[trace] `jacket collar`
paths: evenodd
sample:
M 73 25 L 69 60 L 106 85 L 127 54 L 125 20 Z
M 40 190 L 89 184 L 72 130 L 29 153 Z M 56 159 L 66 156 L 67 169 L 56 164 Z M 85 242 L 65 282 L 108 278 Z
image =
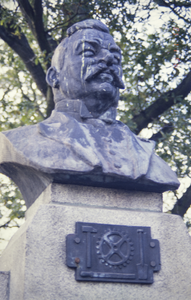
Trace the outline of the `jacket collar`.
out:
M 67 99 L 68 100 L 63 100 L 56 103 L 55 108 L 56 111 L 66 113 L 70 115 L 79 121 L 84 121 L 88 119 L 94 119 L 94 118 L 91 113 L 92 112 L 89 112 L 84 102 L 78 99 L 77 100 L 73 100 Z M 107 123 L 114 123 L 116 120 L 116 108 L 114 107 L 110 107 L 109 109 L 97 118 L 97 119 L 101 119 L 103 121 Z

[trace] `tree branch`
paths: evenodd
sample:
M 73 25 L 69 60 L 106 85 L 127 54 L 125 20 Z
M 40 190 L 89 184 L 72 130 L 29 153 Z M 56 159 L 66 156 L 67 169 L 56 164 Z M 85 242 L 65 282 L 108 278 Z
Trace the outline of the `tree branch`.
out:
M 153 0 L 153 2 L 154 2 L 160 6 L 169 7 L 171 6 L 169 5 L 174 5 L 174 7 L 184 7 L 188 8 L 191 7 L 191 3 L 184 2 L 178 1 L 169 2 L 167 3 L 166 1 L 162 0 Z
M 5 14 L 5 16 L 9 16 L 9 22 L 0 26 L 0 38 L 1 38 L 17 53 L 24 63 L 28 71 L 29 71 L 42 94 L 46 97 L 47 88 L 47 84 L 45 80 L 45 74 L 43 69 L 40 63 L 36 64 L 35 61 L 35 54 L 31 48 L 25 36 L 21 31 L 20 27 L 19 27 L 15 24 L 15 20 L 13 16 L 8 12 L 10 11 L 4 8 L 0 5 L 0 16 L 3 18 Z
M 15 227 L 19 227 L 19 225 L 18 224 L 10 226 L 8 226 L 11 222 L 13 220 L 10 220 L 8 221 L 2 225 L 0 225 L 0 228 L 7 228 L 7 227 L 11 228 Z
M 42 94 L 46 97 L 47 85 L 45 79 L 45 74 L 43 68 L 42 68 L 40 63 L 36 64 L 35 63 L 35 55 L 29 44 L 24 34 L 20 33 L 20 35 L 19 36 L 15 34 L 14 35 L 13 28 L 5 28 L 4 26 L 0 26 L 0 38 L 1 38 L 17 53 L 24 63 L 28 71 L 29 71 Z
M 28 0 L 17 0 L 18 3 L 20 7 L 21 11 L 29 26 L 38 43 L 40 48 L 42 52 L 45 52 L 45 56 L 48 56 L 52 51 L 51 47 L 47 38 L 47 35 L 44 29 L 43 20 L 43 14 L 42 1 L 40 0 L 34 0 L 33 3 L 33 8 L 30 4 Z M 50 62 L 48 60 L 47 62 L 47 68 L 51 67 L 50 66 Z
M 47 85 L 45 78 L 45 73 L 40 63 L 35 64 L 35 54 L 31 48 L 25 36 L 21 31 L 21 30 L 17 25 L 17 33 L 16 31 L 16 26 L 15 21 L 7 9 L 4 9 L 0 4 L 0 17 L 4 13 L 10 16 L 11 24 L 10 22 L 4 26 L 0 26 L 0 37 L 17 53 L 24 63 L 27 69 L 30 73 L 32 77 L 38 88 L 41 92 L 46 98 L 47 102 L 47 118 L 51 112 L 54 107 L 53 95 L 50 91 L 47 93 L 48 90 Z M 29 13 L 32 19 L 32 11 L 30 11 L 30 4 L 26 8 L 28 15 Z M 28 0 L 23 2 L 28 3 Z M 18 33 L 19 28 L 19 35 Z M 48 68 L 48 63 L 47 66 Z
M 191 7 L 191 3 L 178 1 L 176 0 L 177 1 L 172 1 L 174 2 L 170 3 L 174 5 L 174 7 L 183 7 L 187 8 Z
M 181 16 L 175 9 L 176 8 L 180 8 L 184 7 L 187 8 L 191 7 L 191 4 L 179 2 L 177 4 L 174 0 L 173 3 L 168 2 L 168 3 L 164 0 L 153 0 L 154 2 L 160 6 L 167 7 L 172 10 L 172 12 L 178 16 L 179 18 L 184 20 L 185 22 L 190 23 L 190 20 L 188 20 Z M 171 6 L 173 5 L 174 7 Z
M 2 102 L 7 94 L 11 91 L 11 87 L 10 89 L 11 85 L 10 84 L 3 94 L 0 100 L 0 102 Z
M 178 200 L 175 204 L 172 210 L 171 211 L 172 214 L 176 214 L 182 216 L 182 218 L 187 211 L 191 204 L 191 185 L 179 200 L 178 198 Z
M 174 127 L 172 123 L 168 123 L 170 124 L 165 124 L 165 126 L 159 131 L 155 134 L 152 135 L 150 139 L 149 137 L 149 140 L 153 140 L 157 142 L 161 139 L 164 138 L 165 135 L 172 132 L 174 129 Z
M 17 225 L 8 226 L 9 224 L 12 220 L 9 220 L 9 221 L 2 225 L 0 225 L 0 228 L 8 228 L 6 227 L 12 228 L 16 227 L 19 228 L 20 227 L 17 223 Z M 2 238 L 2 240 L 3 240 L 3 239 Z
M 135 133 L 137 134 L 150 123 L 153 122 L 154 119 L 158 117 L 171 107 L 176 104 L 179 103 L 190 93 L 191 89 L 191 71 L 190 71 L 180 84 L 174 89 L 165 93 L 159 97 L 156 101 L 147 108 L 146 109 L 141 111 L 139 114 L 134 116 L 132 120 L 137 126 Z

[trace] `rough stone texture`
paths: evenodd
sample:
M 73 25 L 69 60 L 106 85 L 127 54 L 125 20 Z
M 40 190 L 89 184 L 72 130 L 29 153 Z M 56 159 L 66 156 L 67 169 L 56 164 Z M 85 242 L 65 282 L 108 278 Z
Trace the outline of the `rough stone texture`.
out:
M 128 299 L 139 300 L 157 299 L 162 300 L 181 300 L 190 299 L 191 291 L 191 242 L 184 223 L 179 216 L 166 214 L 156 211 L 136 211 L 123 206 L 117 208 L 111 205 L 100 206 L 90 205 L 85 206 L 86 199 L 77 205 L 74 196 L 71 201 L 63 202 L 63 200 L 71 191 L 69 186 L 65 191 L 60 186 L 54 185 L 51 189 L 47 189 L 44 193 L 29 210 L 26 222 L 12 239 L 3 254 L 0 263 L 0 270 L 5 271 L 11 270 L 10 295 L 10 300 L 50 300 L 54 299 L 59 300 L 87 300 L 91 299 L 116 300 L 124 300 Z M 160 240 L 161 256 L 161 269 L 158 273 L 154 273 L 154 283 L 151 285 L 144 285 L 113 283 L 88 283 L 75 281 L 74 277 L 75 271 L 69 268 L 65 265 L 65 236 L 75 232 L 75 221 L 123 225 L 132 226 L 150 226 L 152 238 Z M 83 186 L 80 192 L 77 188 L 75 192 L 79 196 L 83 194 Z M 99 199 L 99 191 L 95 189 L 95 193 Z
M 12 238 L 3 253 L 0 259 L 0 271 L 10 271 L 10 282 L 9 286 L 10 290 L 10 296 L 9 300 L 11 299 L 14 300 L 23 300 L 24 283 L 25 263 L 25 247 L 27 242 L 26 239 L 26 226 L 25 228 L 26 222 L 16 233 Z
M 27 219 L 29 215 L 33 214 L 34 209 L 41 204 L 46 204 L 51 202 L 59 204 L 70 204 L 76 206 L 80 205 L 83 206 L 106 207 L 116 208 L 114 209 L 122 208 L 138 210 L 153 211 L 162 211 L 162 195 L 158 193 L 140 192 L 127 191 L 114 189 L 102 188 L 89 187 L 85 186 L 69 185 L 55 184 L 50 184 L 47 188 L 31 207 L 27 211 L 25 216 Z
M 8 272 L 0 272 L 0 300 L 9 300 L 9 287 L 10 273 Z

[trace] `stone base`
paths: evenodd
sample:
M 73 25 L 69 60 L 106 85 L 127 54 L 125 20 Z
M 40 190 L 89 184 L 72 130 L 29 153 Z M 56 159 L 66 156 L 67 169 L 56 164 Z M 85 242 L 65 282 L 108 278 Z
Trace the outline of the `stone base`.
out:
M 9 289 L 10 273 L 8 272 L 0 272 L 0 299 L 3 300 L 9 300 Z
M 161 300 L 167 299 L 178 300 L 190 299 L 191 291 L 191 241 L 182 219 L 178 216 L 161 213 L 162 198 L 160 194 L 122 191 L 108 189 L 52 184 L 40 196 L 27 212 L 25 224 L 21 227 L 13 237 L 2 255 L 0 262 L 0 271 L 10 271 L 10 283 L 9 300 L 75 300 L 98 299 L 109 300 L 124 299 L 147 300 L 151 298 Z M 159 239 L 161 256 L 161 269 L 158 273 L 154 273 L 154 283 L 149 285 L 125 283 L 79 282 L 75 281 L 75 270 L 66 266 L 66 255 L 65 250 L 66 235 L 75 233 L 75 225 L 78 221 L 83 222 L 111 224 L 133 226 L 150 226 L 152 239 Z

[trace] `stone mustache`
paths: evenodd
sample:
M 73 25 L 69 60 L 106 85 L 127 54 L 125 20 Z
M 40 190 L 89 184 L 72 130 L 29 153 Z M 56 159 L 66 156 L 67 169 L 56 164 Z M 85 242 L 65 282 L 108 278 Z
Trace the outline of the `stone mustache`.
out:
M 19 186 L 28 207 L 32 204 L 45 188 L 52 182 L 64 184 L 72 184 L 153 192 L 161 193 L 167 190 L 173 190 L 178 188 L 179 184 L 175 174 L 163 160 L 154 154 L 154 142 L 136 137 L 125 124 L 116 120 L 116 112 L 119 96 L 119 89 L 124 87 L 122 79 L 121 56 L 120 48 L 115 43 L 106 26 L 98 20 L 87 20 L 75 24 L 67 30 L 68 37 L 64 39 L 56 49 L 52 59 L 52 64 L 47 73 L 47 82 L 53 89 L 55 105 L 55 109 L 50 117 L 37 125 L 20 127 L 0 134 L 1 151 L 0 156 L 0 171 L 11 178 Z

